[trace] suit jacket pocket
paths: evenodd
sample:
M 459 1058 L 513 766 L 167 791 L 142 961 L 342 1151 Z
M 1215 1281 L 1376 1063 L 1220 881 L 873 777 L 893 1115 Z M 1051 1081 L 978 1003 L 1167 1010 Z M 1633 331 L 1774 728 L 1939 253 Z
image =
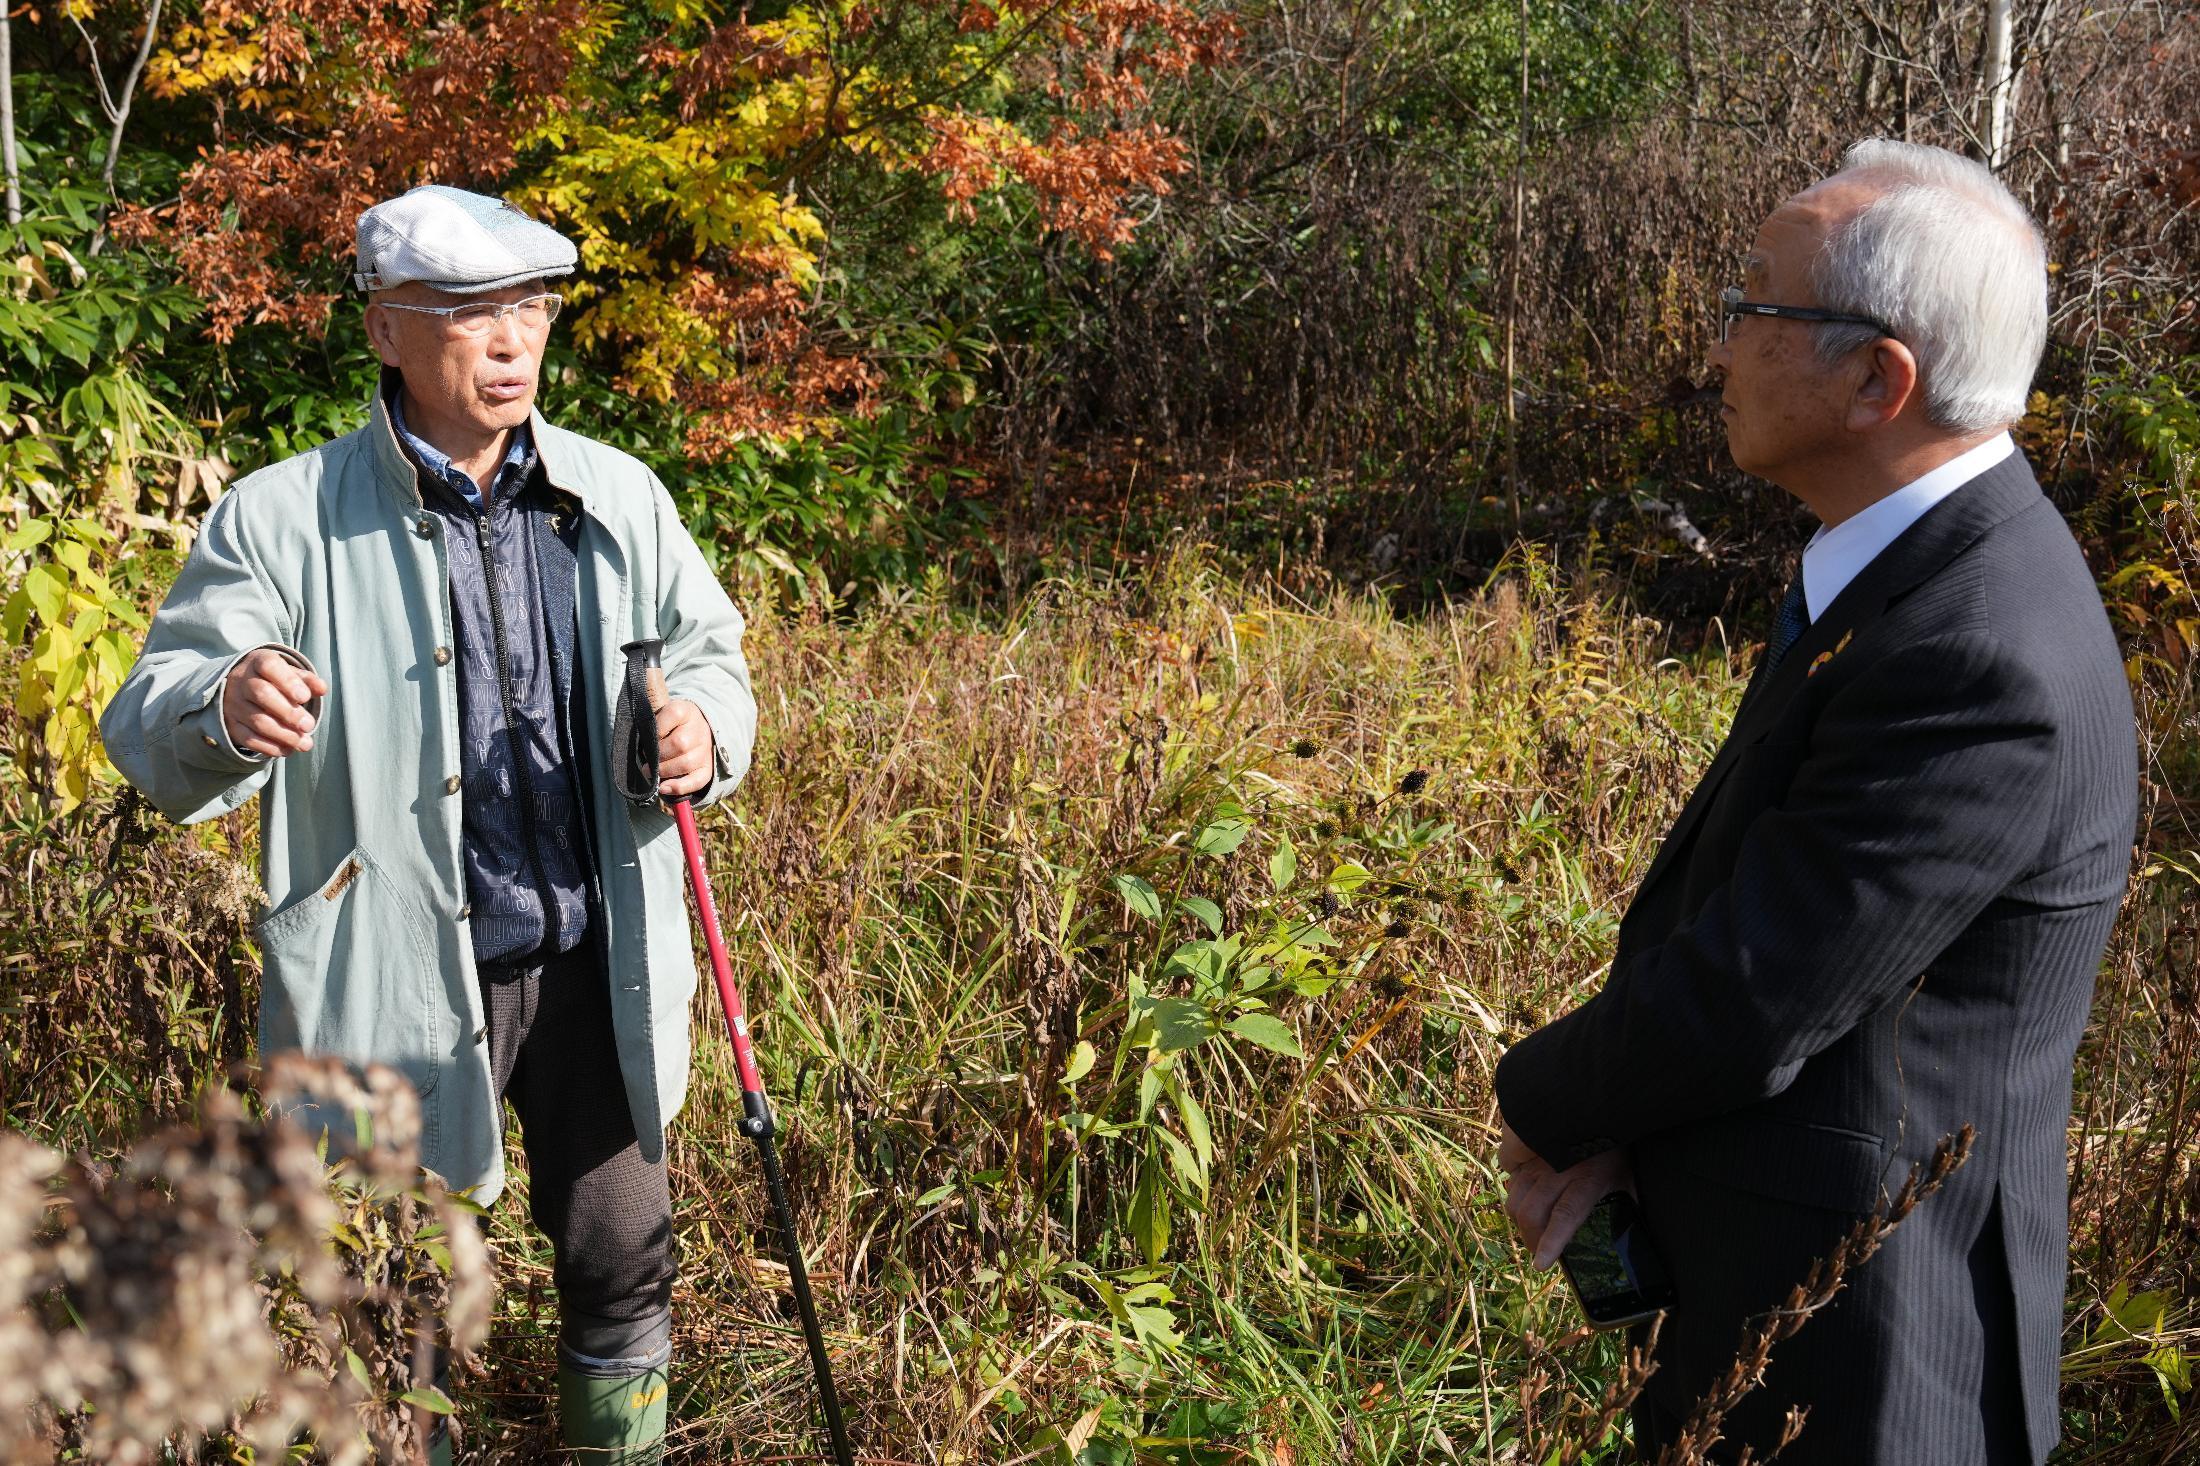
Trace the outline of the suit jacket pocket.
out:
M 1643 1142 L 1640 1159 L 1646 1164 L 1667 1164 L 1726 1187 L 1797 1204 L 1861 1215 L 1877 1206 L 1886 1175 L 1887 1149 L 1878 1137 L 1859 1130 L 1745 1112 L 1719 1118 Z

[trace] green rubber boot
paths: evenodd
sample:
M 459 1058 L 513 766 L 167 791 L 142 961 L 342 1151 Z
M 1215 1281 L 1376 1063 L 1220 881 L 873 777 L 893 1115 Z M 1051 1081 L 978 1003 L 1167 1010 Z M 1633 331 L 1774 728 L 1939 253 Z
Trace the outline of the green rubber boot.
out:
M 451 1437 L 447 1427 L 428 1442 L 427 1452 L 428 1466 L 452 1466 L 453 1460 Z
M 624 1378 L 601 1378 L 585 1374 L 560 1361 L 558 1380 L 562 1436 L 574 1466 L 654 1466 L 662 1460 L 668 1413 L 668 1370 L 662 1367 Z

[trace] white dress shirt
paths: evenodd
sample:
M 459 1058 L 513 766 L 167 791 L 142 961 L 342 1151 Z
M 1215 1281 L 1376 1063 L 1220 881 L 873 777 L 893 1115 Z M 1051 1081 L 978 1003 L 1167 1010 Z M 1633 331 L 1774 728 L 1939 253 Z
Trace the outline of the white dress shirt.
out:
M 1939 501 L 2017 450 L 2011 436 L 2003 432 L 1943 464 L 1833 527 L 1820 526 L 1805 548 L 1802 567 L 1807 613 L 1814 623 L 1841 592 L 1871 562 Z

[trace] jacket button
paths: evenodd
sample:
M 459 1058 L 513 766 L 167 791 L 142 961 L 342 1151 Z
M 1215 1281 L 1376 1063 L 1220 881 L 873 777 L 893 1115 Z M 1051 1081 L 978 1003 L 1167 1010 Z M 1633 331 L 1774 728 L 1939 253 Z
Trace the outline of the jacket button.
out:
M 484 1026 L 478 1029 L 474 1037 L 474 1041 L 477 1045 L 486 1042 L 488 1037 L 488 1028 Z
M 217 739 L 211 735 L 202 735 L 202 740 L 205 746 L 210 748 L 214 748 L 219 746 Z
M 459 909 L 458 914 L 459 918 L 463 920 L 470 919 L 473 908 L 470 902 L 465 902 Z
M 444 782 L 444 789 L 446 794 L 458 794 L 462 782 L 458 775 L 453 775 L 446 778 Z
M 447 646 L 439 646 L 434 650 L 433 659 L 436 665 L 441 666 L 446 665 L 452 660 L 452 650 Z
M 423 539 L 433 538 L 435 531 L 433 517 L 424 514 L 416 523 L 416 534 Z

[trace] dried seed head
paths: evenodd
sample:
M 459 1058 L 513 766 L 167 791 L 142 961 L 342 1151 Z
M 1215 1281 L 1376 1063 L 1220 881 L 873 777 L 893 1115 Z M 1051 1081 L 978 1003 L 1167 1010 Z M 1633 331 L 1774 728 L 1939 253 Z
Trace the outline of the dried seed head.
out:
M 1395 1001 L 1405 996 L 1408 989 L 1404 980 L 1396 974 L 1386 974 L 1377 981 L 1377 990 L 1380 996 L 1387 1001 Z
M 1334 837 L 1337 833 L 1338 827 L 1334 821 L 1323 820 L 1318 822 L 1315 827 L 1315 833 L 1318 838 L 1327 839 Z
M 1427 785 L 1429 777 L 1427 770 L 1417 769 L 1409 772 L 1402 778 L 1398 786 L 1398 793 L 1409 796 L 1419 794 Z
M 1341 908 L 1341 903 L 1337 895 L 1332 891 L 1324 890 L 1315 901 L 1316 909 L 1324 919 L 1335 917 Z
M 1308 738 L 1301 737 L 1292 744 L 1291 751 L 1294 756 L 1301 759 L 1306 759 L 1314 757 L 1317 751 L 1317 746 L 1314 741 Z
M 1410 934 L 1410 924 L 1403 919 L 1393 919 L 1385 928 L 1385 936 L 1394 939 L 1404 938 Z

